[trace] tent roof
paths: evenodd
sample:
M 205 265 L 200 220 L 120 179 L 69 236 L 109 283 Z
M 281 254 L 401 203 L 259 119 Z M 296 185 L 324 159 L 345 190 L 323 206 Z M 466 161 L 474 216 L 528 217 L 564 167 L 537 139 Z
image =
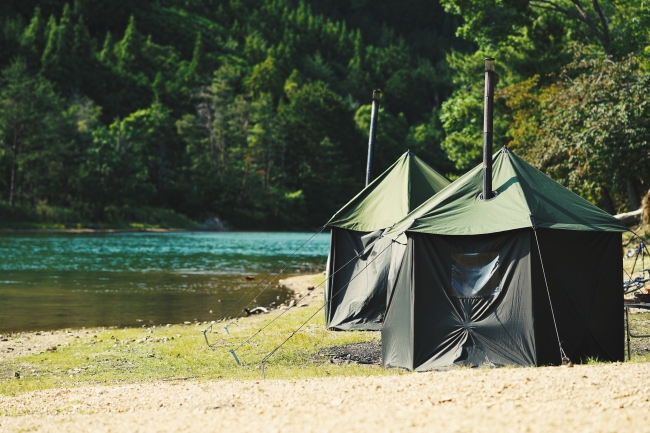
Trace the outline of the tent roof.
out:
M 375 231 L 389 227 L 401 219 L 436 193 L 448 185 L 450 181 L 433 169 L 411 152 L 407 151 L 395 163 L 379 176 L 343 207 L 331 218 L 327 225 L 357 231 Z
M 498 196 L 488 201 L 481 201 L 478 196 L 482 191 L 482 165 L 477 166 L 441 192 L 424 203 L 388 230 L 384 235 L 395 239 L 406 231 L 436 234 L 465 235 L 494 233 L 532 226 L 531 215 L 536 227 L 570 230 L 623 232 L 629 230 L 620 221 L 567 189 L 527 163 L 504 147 L 493 158 L 493 185 Z

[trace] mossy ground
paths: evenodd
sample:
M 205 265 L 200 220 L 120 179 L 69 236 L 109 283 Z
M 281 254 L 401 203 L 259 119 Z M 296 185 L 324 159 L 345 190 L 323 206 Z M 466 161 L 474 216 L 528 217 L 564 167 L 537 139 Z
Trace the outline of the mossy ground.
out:
M 166 380 L 260 379 L 259 361 L 271 351 L 320 308 L 322 300 L 305 307 L 294 307 L 249 342 L 235 351 L 243 365 L 237 365 L 230 351 L 283 311 L 277 310 L 267 314 L 242 319 L 229 326 L 230 335 L 223 328 L 224 323 L 216 323 L 207 336 L 212 347 L 207 346 L 202 330 L 208 326 L 203 324 L 179 325 L 146 328 L 69 330 L 61 333 L 60 342 L 55 351 L 43 351 L 30 355 L 7 357 L 0 365 L 0 394 L 11 395 L 32 390 L 102 384 L 133 383 Z M 325 330 L 322 310 L 265 363 L 265 378 L 288 379 L 357 375 L 383 375 L 402 374 L 397 370 L 389 370 L 376 366 L 349 364 L 331 364 L 329 359 L 318 354 L 324 348 L 380 339 L 379 332 L 334 332 Z M 29 341 L 38 340 L 39 336 L 32 336 Z M 21 378 L 13 378 L 17 371 Z

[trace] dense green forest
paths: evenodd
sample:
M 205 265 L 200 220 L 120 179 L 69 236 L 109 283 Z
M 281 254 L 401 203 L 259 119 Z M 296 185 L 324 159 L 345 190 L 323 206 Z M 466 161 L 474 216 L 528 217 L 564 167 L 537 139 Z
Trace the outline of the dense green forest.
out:
M 497 57 L 498 76 L 495 145 L 507 145 L 555 179 L 611 213 L 637 207 L 650 182 L 647 158 L 650 147 L 650 64 L 647 60 L 650 17 L 643 2 L 589 3 L 576 0 L 449 0 L 435 1 L 213 0 L 2 0 L 0 14 L 0 223 L 35 222 L 94 225 L 134 222 L 182 227 L 218 217 L 234 229 L 301 228 L 319 226 L 363 187 L 372 89 L 382 89 L 375 170 L 378 174 L 409 148 L 440 172 L 454 178 L 481 161 L 483 57 Z

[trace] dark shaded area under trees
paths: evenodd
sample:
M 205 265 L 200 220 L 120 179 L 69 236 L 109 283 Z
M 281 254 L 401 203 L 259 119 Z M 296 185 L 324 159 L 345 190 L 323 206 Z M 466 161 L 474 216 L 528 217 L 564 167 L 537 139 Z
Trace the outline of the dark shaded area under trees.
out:
M 282 0 L 250 1 L 166 0 L 139 2 L 116 0 L 6 1 L 0 5 L 0 68 L 2 72 L 0 92 L 0 197 L 6 208 L 49 206 L 68 209 L 84 221 L 100 223 L 128 217 L 128 209 L 167 208 L 199 221 L 218 215 L 236 228 L 295 228 L 321 225 L 363 186 L 370 96 L 374 87 L 384 90 L 376 171 L 381 172 L 409 147 L 442 173 L 454 170 L 439 145 L 443 132 L 437 116 L 441 103 L 453 90 L 444 53 L 452 46 L 464 51 L 471 45 L 453 36 L 460 20 L 444 12 L 440 4 L 416 0 L 398 7 L 392 2 L 339 2 L 334 8 L 329 2 Z

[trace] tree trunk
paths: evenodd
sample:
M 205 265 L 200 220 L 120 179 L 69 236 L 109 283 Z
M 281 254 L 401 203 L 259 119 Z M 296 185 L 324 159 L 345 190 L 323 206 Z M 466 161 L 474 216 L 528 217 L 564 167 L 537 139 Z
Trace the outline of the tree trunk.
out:
M 10 192 L 9 201 L 10 208 L 14 206 L 15 199 L 17 170 L 17 143 L 14 143 L 12 147 L 13 156 L 12 160 L 11 169 Z
M 604 207 L 607 212 L 613 215 L 616 214 L 615 208 L 611 197 L 607 188 L 603 186 L 600 189 L 601 201 Z
M 627 179 L 627 190 L 628 198 L 630 206 L 630 211 L 638 210 L 641 206 L 641 203 L 639 195 L 637 191 L 637 185 L 638 181 L 635 178 L 631 177 Z
M 163 207 L 167 207 L 167 198 L 166 194 L 167 178 L 166 173 L 166 148 L 164 140 L 159 140 L 159 154 L 157 172 L 157 177 L 156 181 L 159 198 L 160 205 Z

